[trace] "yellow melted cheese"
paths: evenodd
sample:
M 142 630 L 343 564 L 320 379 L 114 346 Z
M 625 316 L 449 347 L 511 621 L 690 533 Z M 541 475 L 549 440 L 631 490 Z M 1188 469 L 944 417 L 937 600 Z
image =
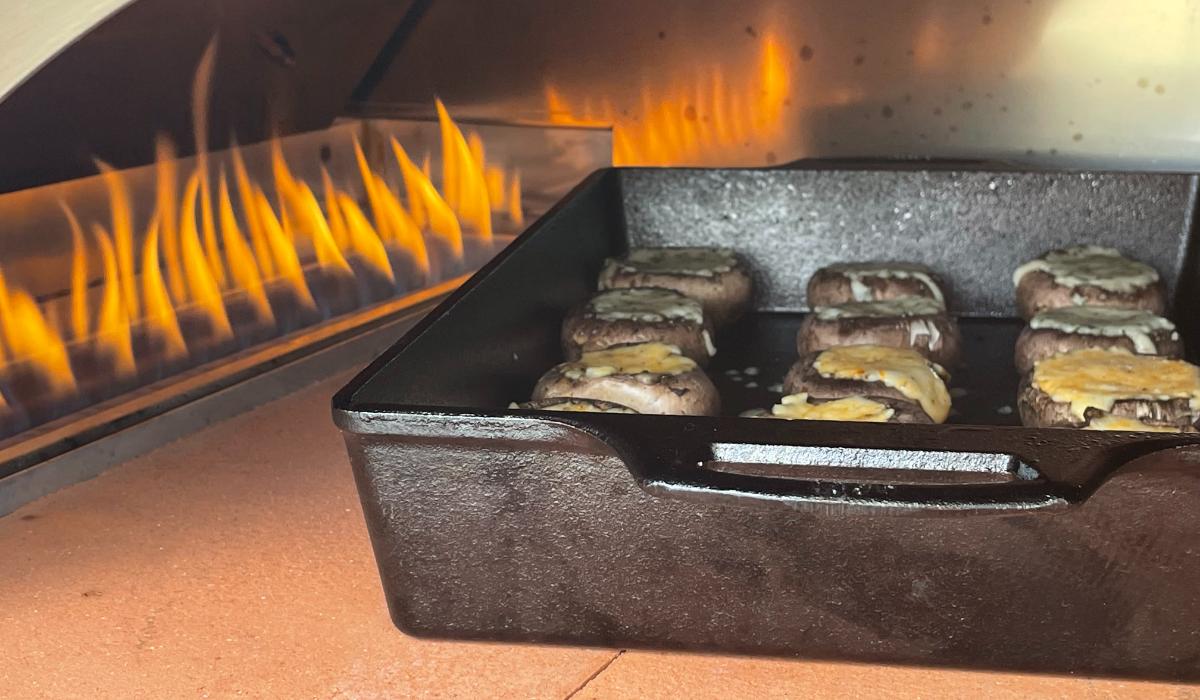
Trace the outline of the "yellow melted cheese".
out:
M 1165 401 L 1175 399 L 1188 399 L 1193 409 L 1200 409 L 1200 368 L 1183 361 L 1131 354 L 1123 350 L 1089 348 L 1041 360 L 1035 366 L 1031 383 L 1055 401 L 1069 404 L 1072 415 L 1082 420 L 1087 409 L 1094 408 L 1108 412 L 1117 400 Z
M 772 407 L 771 413 L 774 417 L 795 420 L 816 420 L 862 422 L 887 422 L 895 413 L 894 409 L 864 397 L 849 397 L 818 404 L 809 403 L 806 392 L 782 397 L 781 403 Z
M 1153 425 L 1148 424 L 1136 419 L 1106 414 L 1091 420 L 1085 429 L 1090 430 L 1113 431 L 1133 431 L 1167 433 L 1177 433 L 1182 431 L 1176 426 Z
M 948 416 L 951 403 L 950 397 L 941 375 L 945 370 L 913 350 L 870 345 L 858 345 L 833 348 L 820 353 L 813 363 L 813 368 L 824 378 L 854 380 L 867 382 L 876 381 L 895 389 L 909 399 L 917 402 L 935 423 L 943 423 Z
M 615 347 L 602 350 L 583 353 L 579 361 L 569 364 L 574 368 L 581 369 L 587 377 L 600 377 L 615 374 L 626 374 L 630 375 L 645 374 L 674 375 L 682 374 L 696 369 L 697 365 L 693 360 L 682 355 L 678 347 L 657 342 L 649 342 Z

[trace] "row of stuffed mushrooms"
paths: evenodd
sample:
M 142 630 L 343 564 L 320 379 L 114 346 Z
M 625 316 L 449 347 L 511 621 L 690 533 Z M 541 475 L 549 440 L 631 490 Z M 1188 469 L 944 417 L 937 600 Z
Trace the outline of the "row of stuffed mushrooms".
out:
M 907 423 L 942 423 L 948 418 L 952 401 L 946 385 L 950 375 L 944 367 L 958 363 L 961 343 L 957 321 L 947 312 L 944 286 L 930 268 L 912 263 L 891 261 L 844 263 L 821 268 L 811 277 L 806 290 L 811 311 L 800 325 L 796 341 L 799 358 L 783 380 L 784 398 L 769 410 L 750 411 L 745 415 L 791 419 Z
M 1089 245 L 1053 250 L 1019 267 L 1014 273 L 1018 310 L 1028 322 L 1016 342 L 1014 363 L 1022 377 L 1017 404 L 1022 421 L 1027 426 L 1163 432 L 1195 432 L 1200 415 L 1200 368 L 1181 360 L 1185 348 L 1173 323 L 1163 316 L 1166 306 L 1166 288 L 1155 268 L 1124 256 L 1117 250 Z
M 566 361 L 550 369 L 535 384 L 531 401 L 515 406 L 530 409 L 716 416 L 721 412 L 718 390 L 703 370 L 717 351 L 714 338 L 719 330 L 736 320 L 748 308 L 752 292 L 752 278 L 744 260 L 731 250 L 718 248 L 635 248 L 623 257 L 606 261 L 597 281 L 598 292 L 590 299 L 569 312 L 562 326 L 561 343 Z

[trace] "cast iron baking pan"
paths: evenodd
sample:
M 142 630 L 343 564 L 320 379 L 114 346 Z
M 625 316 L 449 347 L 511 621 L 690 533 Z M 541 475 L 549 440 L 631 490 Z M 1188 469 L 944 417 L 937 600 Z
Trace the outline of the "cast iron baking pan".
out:
M 1198 268 L 1193 237 L 1196 176 L 1175 174 L 1027 172 L 808 163 L 782 170 L 610 169 L 593 175 L 334 398 L 334 418 L 344 434 L 392 617 L 398 627 L 414 636 L 716 651 L 872 662 L 1200 680 L 1200 439 L 1195 437 L 1020 428 L 1015 415 L 1013 268 L 1050 248 L 1081 242 L 1115 246 L 1156 266 L 1173 291 L 1177 320 L 1192 353 L 1200 346 L 1194 314 Z M 591 294 L 602 262 L 631 245 L 714 245 L 733 246 L 749 259 L 759 278 L 755 311 L 716 339 L 719 351 L 709 372 L 722 390 L 725 416 L 713 418 L 508 411 L 560 357 L 559 326 L 565 311 Z M 917 260 L 942 273 L 964 333 L 966 365 L 953 378 L 956 411 L 946 425 L 930 426 L 758 420 L 735 417 L 744 409 L 771 406 L 773 386 L 795 358 L 794 333 L 804 311 L 804 282 L 817 267 L 834 262 L 881 258 Z

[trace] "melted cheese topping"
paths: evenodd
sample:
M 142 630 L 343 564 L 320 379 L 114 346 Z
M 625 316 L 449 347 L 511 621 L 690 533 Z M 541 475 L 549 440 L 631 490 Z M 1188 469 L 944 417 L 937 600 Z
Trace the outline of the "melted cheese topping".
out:
M 913 279 L 919 281 L 927 290 L 930 298 L 936 300 L 944 309 L 945 300 L 941 289 L 932 278 L 927 268 L 913 263 L 895 262 L 861 262 L 830 265 L 827 269 L 840 273 L 847 277 L 850 283 L 852 296 L 857 301 L 862 302 L 874 300 L 874 289 L 864 281 L 871 278 L 889 279 Z
M 1051 329 L 1066 333 L 1112 337 L 1124 336 L 1130 339 L 1139 354 L 1157 354 L 1157 347 L 1151 335 L 1154 331 L 1170 331 L 1172 340 L 1178 339 L 1174 324 L 1167 319 L 1144 310 L 1132 310 L 1092 306 L 1061 307 L 1040 313 L 1029 322 L 1032 329 Z
M 1200 409 L 1200 368 L 1183 361 L 1137 355 L 1114 349 L 1082 349 L 1036 362 L 1031 383 L 1054 401 L 1069 404 L 1072 415 L 1081 420 L 1089 407 L 1109 412 L 1116 401 L 1123 400 L 1165 401 L 1175 399 L 1188 399 L 1193 410 Z
M 659 323 L 667 321 L 683 321 L 699 325 L 703 324 L 703 309 L 699 302 L 672 290 L 653 288 L 628 288 L 600 292 L 587 303 L 586 312 L 599 319 L 608 321 L 627 320 L 643 323 Z
M 843 318 L 879 318 L 939 315 L 945 312 L 943 306 L 934 299 L 918 296 L 905 296 L 886 300 L 855 301 L 827 307 L 818 307 L 814 312 L 819 320 L 831 320 Z
M 943 423 L 948 416 L 951 403 L 949 394 L 941 375 L 946 374 L 942 368 L 913 350 L 870 345 L 834 347 L 819 354 L 811 366 L 824 378 L 845 379 L 868 382 L 876 381 L 895 389 L 907 398 L 917 402 L 935 423 Z
M 1137 419 L 1106 414 L 1091 420 L 1085 429 L 1090 430 L 1113 431 L 1133 431 L 1167 433 L 1177 433 L 1182 432 L 1180 428 L 1174 426 L 1156 425 L 1147 424 Z
M 637 411 L 618 404 L 586 399 L 564 398 L 555 401 L 542 403 L 534 402 L 524 404 L 510 403 L 509 408 L 531 409 L 552 411 L 614 413 L 635 414 Z
M 809 403 L 806 392 L 782 397 L 781 403 L 772 407 L 771 412 L 772 417 L 796 420 L 816 420 L 862 422 L 887 422 L 895 413 L 894 409 L 870 399 L 862 397 L 849 397 L 822 403 Z
M 679 247 L 675 248 L 632 248 L 624 259 L 610 260 L 601 274 L 601 286 L 605 286 L 618 269 L 624 272 L 712 277 L 732 270 L 737 264 L 737 259 L 732 250 L 720 248 L 698 247 Z
M 1028 273 L 1036 270 L 1045 272 L 1053 277 L 1057 284 L 1071 288 L 1085 286 L 1095 287 L 1111 292 L 1130 293 L 1159 281 L 1159 275 L 1151 266 L 1123 257 L 1116 249 L 1094 246 L 1077 246 L 1050 252 L 1017 268 L 1013 275 L 1014 285 L 1019 285 L 1022 278 Z
M 698 365 L 692 360 L 682 355 L 678 347 L 657 342 L 651 342 L 614 347 L 603 350 L 582 353 L 580 360 L 565 364 L 564 374 L 570 378 L 577 380 L 585 376 L 591 378 L 602 377 L 615 374 L 630 375 L 678 375 L 697 369 Z

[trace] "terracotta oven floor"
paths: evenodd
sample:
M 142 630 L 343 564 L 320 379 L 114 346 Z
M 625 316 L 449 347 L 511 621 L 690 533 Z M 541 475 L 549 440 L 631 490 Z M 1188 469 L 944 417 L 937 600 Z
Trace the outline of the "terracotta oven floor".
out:
M 347 378 L 338 377 L 214 426 L 113 469 L 97 478 L 35 502 L 0 520 L 0 650 L 0 687 L 5 697 L 203 697 L 378 698 L 402 696 L 552 698 L 673 697 L 1031 697 L 1199 697 L 1197 689 L 1158 684 L 677 654 L 420 641 L 400 634 L 389 622 L 344 449 L 329 416 L 329 397 Z

